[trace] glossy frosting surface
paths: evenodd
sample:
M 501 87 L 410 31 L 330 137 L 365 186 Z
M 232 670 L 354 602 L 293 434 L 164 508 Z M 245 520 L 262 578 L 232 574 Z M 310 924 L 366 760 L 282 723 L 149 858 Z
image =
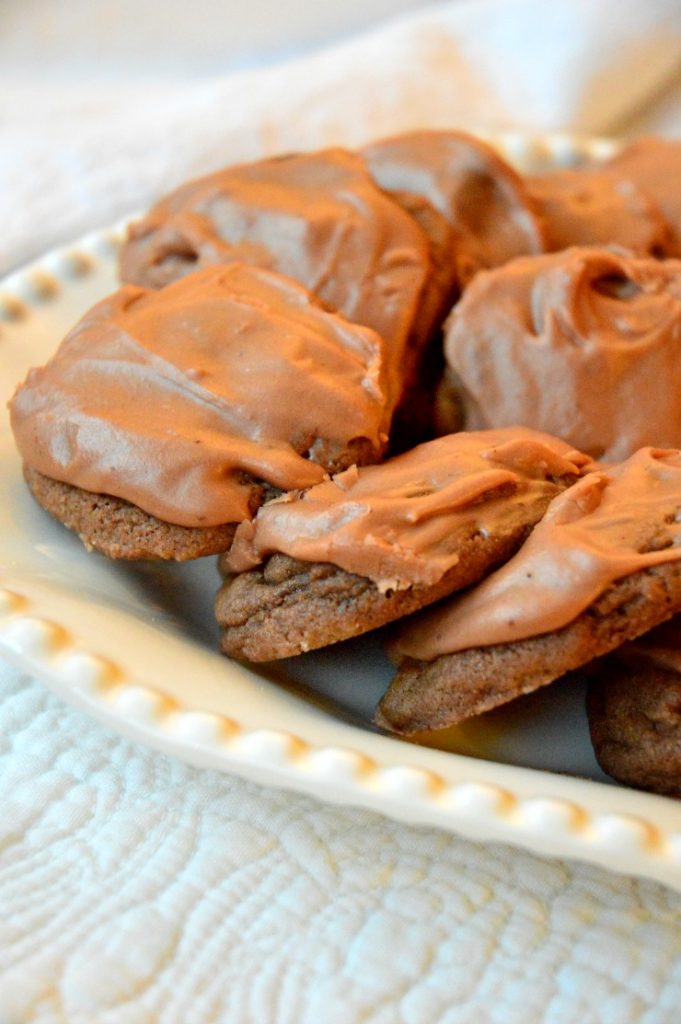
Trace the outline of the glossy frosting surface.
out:
M 309 486 L 324 478 L 324 448 L 343 450 L 353 439 L 368 439 L 379 459 L 386 439 L 387 408 L 383 371 L 383 342 L 377 334 L 323 310 L 302 287 L 276 274 L 235 264 L 204 269 L 158 292 L 128 285 L 94 307 L 68 335 L 49 364 L 31 371 L 11 402 L 12 425 L 23 460 L 43 474 L 87 490 L 122 497 L 162 520 L 185 526 L 207 526 L 240 520 L 247 514 L 250 487 L 243 474 L 284 490 Z
M 460 529 L 470 527 L 483 533 L 508 529 L 540 495 L 552 495 L 561 490 L 556 478 L 580 474 L 589 460 L 557 439 L 522 428 L 472 433 L 461 433 L 436 439 L 380 465 L 349 469 L 300 496 L 290 495 L 267 503 L 252 522 L 240 524 L 231 550 L 222 560 L 227 571 L 240 572 L 254 567 L 270 554 L 279 551 L 304 561 L 328 562 L 373 580 L 382 590 L 404 588 L 416 583 L 434 584 L 459 560 Z
M 522 423 L 557 435 L 595 457 L 619 460 L 646 444 L 681 447 L 681 396 L 678 383 L 681 360 L 681 261 L 633 257 L 618 251 L 583 247 L 548 255 L 518 259 L 499 269 L 482 274 L 472 282 L 447 323 L 445 348 L 448 365 L 458 376 L 470 400 L 474 426 L 491 427 Z
M 461 598 L 444 601 L 435 609 L 412 620 L 402 630 L 394 646 L 398 652 L 424 661 L 469 648 L 502 644 L 557 630 L 569 624 L 602 594 L 612 582 L 642 569 L 681 558 L 681 451 L 644 448 L 616 467 L 592 472 L 554 499 L 545 515 L 513 558 Z

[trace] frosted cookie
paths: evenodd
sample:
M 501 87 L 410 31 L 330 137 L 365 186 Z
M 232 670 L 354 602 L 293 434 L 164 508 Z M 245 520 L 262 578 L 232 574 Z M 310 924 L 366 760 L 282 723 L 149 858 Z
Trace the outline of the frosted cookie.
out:
M 623 180 L 632 182 L 646 192 L 659 206 L 668 226 L 670 234 L 667 250 L 670 256 L 681 259 L 681 191 L 678 186 L 681 175 L 681 141 L 648 137 L 633 141 L 602 166 Z
M 608 657 L 594 664 L 590 670 L 591 679 L 587 699 L 587 709 L 591 738 L 598 761 L 606 773 L 626 784 L 668 795 L 681 796 L 681 621 L 676 617 L 633 642 L 625 645 Z
M 573 169 L 563 169 L 527 178 L 526 183 L 541 215 L 545 228 L 547 251 L 555 251 L 574 246 L 615 244 L 644 255 L 663 256 L 667 254 L 670 241 L 668 224 L 654 199 L 631 181 L 621 178 L 614 172 L 591 167 L 580 167 Z
M 620 460 L 646 444 L 681 447 L 681 261 L 635 257 L 607 249 L 584 247 L 547 255 L 521 258 L 493 271 L 477 275 L 450 316 L 445 331 L 445 352 L 451 383 L 463 402 L 466 429 L 497 427 L 520 423 L 555 434 L 596 458 Z
M 555 494 L 579 477 L 590 460 L 556 439 L 521 428 L 444 437 L 418 447 L 379 466 L 351 469 L 299 495 L 288 495 L 265 504 L 252 522 L 240 524 L 230 551 L 222 557 L 223 572 L 231 574 L 216 599 L 216 615 L 221 627 L 224 653 L 255 661 L 286 657 L 366 632 L 477 580 L 514 551 Z
M 414 131 L 378 141 L 365 147 L 361 152 L 374 178 L 384 190 L 422 195 L 447 220 L 454 231 L 452 257 L 462 287 L 481 269 L 500 265 L 518 255 L 544 252 L 545 246 L 543 228 L 533 201 L 521 177 L 485 142 L 465 133 L 450 131 Z
M 128 285 L 97 305 L 73 328 L 47 366 L 31 371 L 10 402 L 12 427 L 32 493 L 49 512 L 77 531 L 86 544 L 117 558 L 185 558 L 224 550 L 230 544 L 235 524 L 251 516 L 267 495 L 313 485 L 355 463 L 378 461 L 385 449 L 390 408 L 386 393 L 383 341 L 374 331 L 354 325 L 322 308 L 303 287 L 277 274 L 236 264 L 203 269 L 158 292 Z
M 536 689 L 633 639 L 681 610 L 681 452 L 645 448 L 617 466 L 595 470 L 552 501 L 545 515 L 513 558 L 461 598 L 450 599 L 406 623 L 393 641 L 392 652 L 401 666 L 377 711 L 377 722 L 386 729 L 406 735 L 450 726 Z
M 142 219 L 132 224 L 120 255 L 121 280 L 149 287 L 160 287 L 201 266 L 238 261 L 275 270 L 303 284 L 327 306 L 353 322 L 368 326 L 380 333 L 387 345 L 389 381 L 397 399 L 413 376 L 422 348 L 434 329 L 431 320 L 436 314 L 431 291 L 431 257 L 428 239 L 416 220 L 377 187 L 359 157 L 340 148 L 282 156 L 234 166 L 182 185 L 160 201 Z

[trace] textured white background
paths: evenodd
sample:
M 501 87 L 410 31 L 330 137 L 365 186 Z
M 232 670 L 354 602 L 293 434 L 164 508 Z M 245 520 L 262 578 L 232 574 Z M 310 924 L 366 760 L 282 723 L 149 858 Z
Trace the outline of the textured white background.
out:
M 229 1024 L 525 1024 L 537 1020 L 555 1024 L 677 1024 L 681 983 L 681 898 L 656 884 L 623 878 L 586 866 L 540 859 L 508 848 L 473 844 L 432 829 L 409 828 L 365 811 L 328 806 L 298 795 L 284 794 L 217 773 L 192 769 L 119 739 L 64 706 L 33 681 L 7 670 L 2 679 L 0 778 L 0 890 L 1 922 L 0 1022 L 54 1022 L 118 1024 L 225 1022 Z
M 474 844 L 431 829 L 409 828 L 367 812 L 336 807 L 182 765 L 119 739 L 50 696 L 40 684 L 0 664 L 0 1024 L 428 1024 L 678 1024 L 681 998 L 681 898 L 656 885 L 498 847 Z M 167 0 L 162 4 L 4 0 L 0 24 L 0 264 L 5 268 L 135 208 L 185 175 L 232 159 L 293 145 L 350 142 L 415 124 L 628 132 L 647 126 L 670 134 L 681 132 L 681 7 L 676 0 L 555 0 L 467 0 L 435 6 L 330 50 L 290 56 L 417 3 L 273 4 Z

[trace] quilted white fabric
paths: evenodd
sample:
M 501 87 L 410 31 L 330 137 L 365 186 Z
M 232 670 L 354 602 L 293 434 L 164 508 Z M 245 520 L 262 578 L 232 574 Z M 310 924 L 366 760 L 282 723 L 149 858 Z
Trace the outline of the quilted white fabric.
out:
M 51 696 L 41 684 L 0 663 L 0 1024 L 547 1024 L 678 1024 L 681 999 L 681 898 L 658 885 L 498 846 L 475 844 L 433 829 L 407 827 L 366 811 L 333 806 L 209 771 L 198 771 L 120 739 Z M 461 0 L 418 11 L 340 45 L 270 66 L 237 70 L 245 43 L 271 58 L 277 48 L 265 3 L 253 1 L 262 28 L 229 32 L 245 4 L 177 0 L 149 6 L 126 0 L 110 7 L 77 1 L 4 0 L 0 49 L 2 151 L 0 155 L 0 267 L 8 267 L 140 206 L 184 176 L 235 159 L 291 146 L 348 143 L 418 124 L 618 132 L 642 127 L 680 133 L 681 8 L 671 0 Z M 275 4 L 283 52 L 324 39 L 319 5 L 299 0 L 291 9 Z M 175 61 L 167 48 L 170 38 L 180 47 Z
M 7 1024 L 289 1024 L 677 1024 L 681 991 L 681 897 L 658 885 L 617 876 L 588 866 L 545 860 L 504 847 L 474 844 L 433 829 L 409 828 L 367 811 L 329 806 L 306 797 L 264 788 L 220 773 L 196 770 L 120 739 L 60 703 L 39 684 L 5 667 L 0 676 L 0 1023 Z

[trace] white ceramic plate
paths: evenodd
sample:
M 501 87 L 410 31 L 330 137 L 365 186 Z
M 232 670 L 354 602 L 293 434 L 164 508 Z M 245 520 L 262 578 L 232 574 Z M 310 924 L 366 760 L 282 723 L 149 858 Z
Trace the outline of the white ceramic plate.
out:
M 611 868 L 655 878 L 681 889 L 681 803 L 609 785 L 596 765 L 588 739 L 581 686 L 560 683 L 446 734 L 444 752 L 382 736 L 371 728 L 371 714 L 391 675 L 377 635 L 267 668 L 250 670 L 219 656 L 211 607 L 219 579 L 213 558 L 181 566 L 115 563 L 85 551 L 78 540 L 36 507 L 24 488 L 3 404 L 0 437 L 0 478 L 4 486 L 0 514 L 0 652 L 42 679 L 63 698 L 124 734 L 192 763 L 235 772 L 266 783 L 289 787 L 330 800 L 366 806 L 407 821 L 437 825 L 476 838 L 508 841 L 541 853 L 585 859 Z M 45 362 L 65 333 L 90 305 L 116 287 L 115 259 L 123 226 L 82 238 L 0 283 L 0 390 L 5 401 L 30 366 Z M 556 137 L 533 140 L 510 135 L 495 140 L 502 152 L 524 169 L 602 156 L 612 150 L 613 143 Z

